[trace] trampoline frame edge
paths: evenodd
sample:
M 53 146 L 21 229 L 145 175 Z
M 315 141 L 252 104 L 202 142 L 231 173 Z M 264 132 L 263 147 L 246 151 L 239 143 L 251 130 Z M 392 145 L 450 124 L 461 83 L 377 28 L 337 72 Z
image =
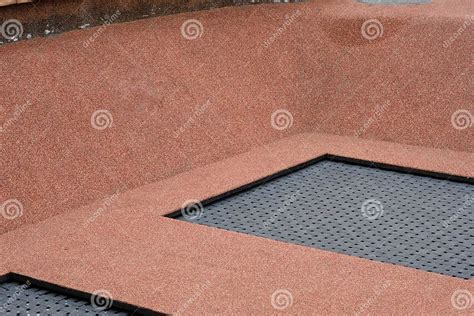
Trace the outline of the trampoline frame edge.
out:
M 273 180 L 287 175 L 304 168 L 324 160 L 327 160 L 372 168 L 377 168 L 383 170 L 392 171 L 426 177 L 455 182 L 470 184 L 474 184 L 474 178 L 461 176 L 442 172 L 431 171 L 385 163 L 376 162 L 372 161 L 327 153 L 316 157 L 264 177 L 258 179 L 230 190 L 205 199 L 200 202 L 203 207 L 210 204 L 241 193 Z M 175 219 L 181 216 L 182 207 L 171 212 L 161 215 L 164 217 Z
M 57 284 L 34 278 L 21 274 L 13 272 L 9 272 L 3 275 L 0 275 L 0 283 L 11 282 L 25 283 L 29 282 L 31 286 L 64 295 L 74 298 L 84 300 L 89 302 L 93 294 L 79 290 L 63 286 Z M 110 308 L 114 308 L 122 310 L 132 315 L 156 316 L 167 315 L 165 313 L 134 305 L 114 299 Z

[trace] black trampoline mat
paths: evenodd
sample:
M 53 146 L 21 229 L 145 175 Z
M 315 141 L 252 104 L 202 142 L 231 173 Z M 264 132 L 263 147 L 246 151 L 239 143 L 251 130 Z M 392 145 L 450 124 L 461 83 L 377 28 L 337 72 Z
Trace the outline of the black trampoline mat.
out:
M 115 300 L 111 293 L 104 289 L 98 289 L 92 293 L 88 293 L 68 288 L 14 273 L 9 273 L 0 277 L 0 315 L 30 315 L 34 316 L 39 315 L 106 315 L 165 315 L 159 312 L 139 307 Z
M 198 203 L 184 207 L 179 214 L 169 216 L 185 221 L 335 252 L 467 279 L 474 277 L 474 228 L 473 223 L 474 187 L 471 183 L 455 181 L 345 162 L 324 159 L 246 187 L 208 202 Z

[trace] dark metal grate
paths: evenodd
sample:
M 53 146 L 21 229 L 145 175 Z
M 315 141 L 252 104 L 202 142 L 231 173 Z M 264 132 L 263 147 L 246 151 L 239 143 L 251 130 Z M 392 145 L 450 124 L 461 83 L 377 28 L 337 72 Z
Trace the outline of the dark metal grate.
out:
M 3 315 L 130 315 L 127 312 L 114 308 L 106 310 L 102 310 L 101 306 L 93 306 L 90 301 L 79 299 L 33 286 L 29 283 L 22 283 L 14 281 L 9 281 L 0 284 L 0 314 Z
M 205 205 L 201 212 L 184 213 L 178 219 L 234 231 L 370 259 L 468 279 L 474 276 L 474 228 L 473 224 L 474 186 L 470 184 L 339 162 L 324 160 L 254 187 Z

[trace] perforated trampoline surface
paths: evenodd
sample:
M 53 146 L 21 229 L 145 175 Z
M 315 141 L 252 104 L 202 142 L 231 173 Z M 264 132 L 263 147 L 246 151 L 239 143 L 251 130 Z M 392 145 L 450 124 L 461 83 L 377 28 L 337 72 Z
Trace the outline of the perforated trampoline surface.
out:
M 14 281 L 0 282 L 0 315 L 94 315 L 129 315 L 128 312 L 113 308 L 104 310 L 109 301 L 97 299 L 93 306 L 91 301 L 79 299 L 33 286 L 28 283 L 22 283 Z
M 336 161 L 323 160 L 300 169 L 208 203 L 192 205 L 184 208 L 176 219 L 311 247 L 462 278 L 469 279 L 474 276 L 474 229 L 473 222 L 474 188 L 472 184 L 446 180 Z

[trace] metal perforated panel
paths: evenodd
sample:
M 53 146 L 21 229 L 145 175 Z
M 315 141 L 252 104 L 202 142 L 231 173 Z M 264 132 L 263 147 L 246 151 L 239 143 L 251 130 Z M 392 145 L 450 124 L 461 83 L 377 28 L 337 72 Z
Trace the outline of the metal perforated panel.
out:
M 30 284 L 12 281 L 6 282 L 0 284 L 0 315 L 92 315 L 129 315 L 129 313 L 115 309 L 102 310 L 102 306 L 93 306 L 90 301 L 78 299 L 69 296 L 35 287 Z
M 178 219 L 239 232 L 380 261 L 468 279 L 474 276 L 474 231 L 473 222 L 474 188 L 472 184 L 455 182 L 393 171 L 383 170 L 345 163 L 325 160 L 210 204 L 197 211 L 185 212 Z

